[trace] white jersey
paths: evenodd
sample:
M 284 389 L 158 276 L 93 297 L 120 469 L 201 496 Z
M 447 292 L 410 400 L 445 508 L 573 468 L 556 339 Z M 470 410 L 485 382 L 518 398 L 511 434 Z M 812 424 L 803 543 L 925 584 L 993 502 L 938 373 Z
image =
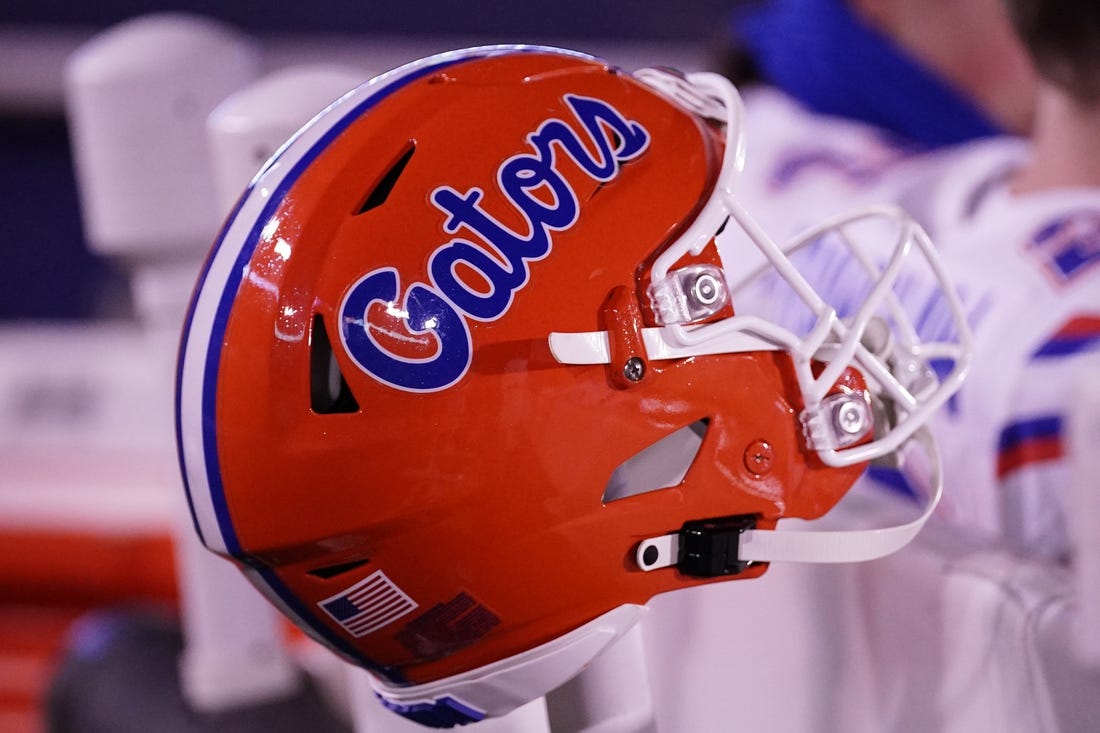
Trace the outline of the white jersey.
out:
M 919 155 L 869 126 L 812 115 L 778 92 L 765 89 L 746 94 L 747 162 L 739 197 L 772 236 L 782 241 L 825 217 L 871 203 L 897 202 L 929 231 L 963 299 L 975 335 L 973 368 L 960 393 L 937 415 L 932 424 L 944 454 L 945 492 L 942 514 L 981 535 L 1000 537 L 1019 550 L 1057 559 L 1069 551 L 1064 515 L 1070 457 L 1065 434 L 1068 412 L 1073 408 L 1075 385 L 1100 368 L 1100 189 L 1062 190 L 1013 196 L 1006 185 L 1011 173 L 1026 161 L 1028 146 L 1018 139 L 1001 138 Z M 833 250 L 823 246 L 794 261 L 840 314 L 857 295 Z M 944 336 L 943 302 L 928 297 L 926 288 L 906 288 L 907 308 L 924 340 Z M 776 313 L 769 316 L 791 324 L 792 312 Z
M 868 124 L 811 112 L 785 93 L 769 87 L 754 87 L 744 90 L 746 159 L 744 172 L 738 183 L 737 197 L 762 227 L 777 241 L 785 241 L 827 217 L 842 213 L 866 201 L 866 195 L 888 174 L 911 156 L 914 150 L 896 137 Z
M 953 519 L 1003 537 L 1015 548 L 1049 557 L 1064 557 L 1069 550 L 1065 522 L 1069 456 L 1065 432 L 1077 385 L 1100 364 L 1100 189 L 1070 189 L 1013 196 L 1007 184 L 1008 177 L 1024 160 L 1026 149 L 1016 141 L 1004 140 L 965 146 L 936 162 L 943 177 L 939 185 L 909 187 L 905 204 L 931 233 L 965 303 L 975 338 L 973 368 L 961 391 L 937 417 L 934 425 L 944 452 L 948 512 Z

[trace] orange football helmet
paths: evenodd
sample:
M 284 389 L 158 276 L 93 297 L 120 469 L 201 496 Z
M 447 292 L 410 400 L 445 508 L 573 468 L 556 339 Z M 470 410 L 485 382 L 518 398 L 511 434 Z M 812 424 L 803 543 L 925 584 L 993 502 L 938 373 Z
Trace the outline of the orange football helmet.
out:
M 631 75 L 585 55 L 538 47 L 490 47 L 434 56 L 381 76 L 338 100 L 288 142 L 257 176 L 226 224 L 201 277 L 184 333 L 179 374 L 178 423 L 181 461 L 196 527 L 207 547 L 235 559 L 252 581 L 300 627 L 347 659 L 369 670 L 386 705 L 421 722 L 449 725 L 501 714 L 563 683 L 635 622 L 653 595 L 720 579 L 757 577 L 773 559 L 855 559 L 892 550 L 916 530 L 873 552 L 851 550 L 851 535 L 826 547 L 809 533 L 772 532 L 781 517 L 818 518 L 837 502 L 871 459 L 897 451 L 956 386 L 961 367 L 944 379 L 923 368 L 912 332 L 889 339 L 890 357 L 867 345 L 867 332 L 896 321 L 857 314 L 843 320 L 814 294 L 783 254 L 751 221 L 731 193 L 741 160 L 740 100 L 728 82 L 715 75 L 646 70 Z M 810 333 L 800 335 L 758 316 L 735 314 L 731 283 L 714 235 L 738 225 L 819 317 Z M 928 250 L 919 228 L 903 221 L 898 251 Z M 867 302 L 879 310 L 889 299 L 873 288 Z

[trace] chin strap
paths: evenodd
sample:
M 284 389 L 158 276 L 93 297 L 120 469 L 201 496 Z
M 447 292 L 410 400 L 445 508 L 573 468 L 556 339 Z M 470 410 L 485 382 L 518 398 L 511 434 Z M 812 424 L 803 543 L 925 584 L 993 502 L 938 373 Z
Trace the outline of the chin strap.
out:
M 641 570 L 648 571 L 677 566 L 684 574 L 707 577 L 736 574 L 755 563 L 770 562 L 837 563 L 868 561 L 891 554 L 908 544 L 932 515 L 942 495 L 942 465 L 938 448 L 928 429 L 921 429 L 908 443 L 922 447 L 928 461 L 930 494 L 921 514 L 911 521 L 885 528 L 817 531 L 755 529 L 755 519 L 750 515 L 688 522 L 677 532 L 647 539 L 640 543 L 636 552 L 636 560 Z

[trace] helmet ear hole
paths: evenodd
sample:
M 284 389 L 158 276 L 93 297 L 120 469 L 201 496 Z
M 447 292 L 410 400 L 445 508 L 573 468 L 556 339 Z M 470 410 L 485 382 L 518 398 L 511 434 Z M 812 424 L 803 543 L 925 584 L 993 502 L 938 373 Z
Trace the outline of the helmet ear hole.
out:
M 321 315 L 315 314 L 313 320 L 310 345 L 310 395 L 312 411 L 318 414 L 354 413 L 359 411 L 359 406 L 341 371 L 332 349 Z
M 627 459 L 614 470 L 601 499 L 605 504 L 640 494 L 678 486 L 683 480 L 698 454 L 710 425 L 710 418 L 703 418 L 663 437 Z

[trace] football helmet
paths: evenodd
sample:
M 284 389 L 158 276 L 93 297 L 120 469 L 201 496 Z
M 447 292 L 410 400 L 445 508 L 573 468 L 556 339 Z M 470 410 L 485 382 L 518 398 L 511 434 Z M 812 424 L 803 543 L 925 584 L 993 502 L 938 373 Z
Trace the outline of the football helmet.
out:
M 895 454 L 957 386 L 966 363 L 965 324 L 954 293 L 945 290 L 957 331 L 941 344 L 920 344 L 888 294 L 899 263 L 917 253 L 935 257 L 920 228 L 890 209 L 860 216 L 899 222 L 884 266 L 865 256 L 859 266 L 876 277 L 863 305 L 842 316 L 819 296 L 738 203 L 733 190 L 742 159 L 741 102 L 722 76 L 651 69 L 630 74 L 584 54 L 539 47 L 487 47 L 429 57 L 378 77 L 337 100 L 291 139 L 256 176 L 222 230 L 198 284 L 182 342 L 177 401 L 179 450 L 194 523 L 207 548 L 230 557 L 295 624 L 345 658 L 368 669 L 386 706 L 421 722 L 448 726 L 505 713 L 568 680 L 638 620 L 653 595 L 723 579 L 758 577 L 772 560 L 865 560 L 903 545 L 927 516 L 877 533 L 774 531 L 781 517 L 819 518 L 843 496 L 869 460 Z M 717 232 L 737 226 L 815 316 L 806 334 L 735 309 L 729 258 L 714 242 Z M 939 376 L 926 364 L 930 354 L 951 355 L 954 366 Z M 847 219 L 808 234 L 805 241 L 843 234 Z

